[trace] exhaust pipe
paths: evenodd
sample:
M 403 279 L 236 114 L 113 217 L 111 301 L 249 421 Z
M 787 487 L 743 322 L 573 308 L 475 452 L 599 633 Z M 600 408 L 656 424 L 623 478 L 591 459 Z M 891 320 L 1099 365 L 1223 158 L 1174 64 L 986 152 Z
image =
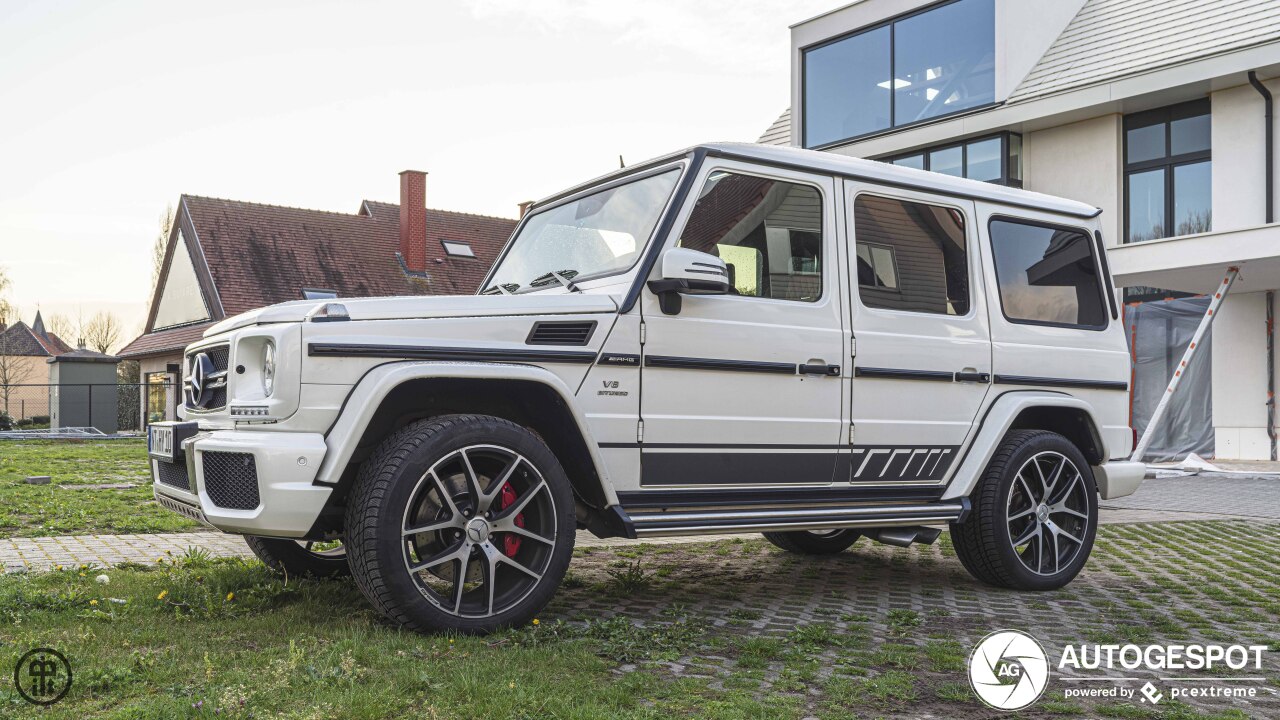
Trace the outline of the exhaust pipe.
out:
M 863 535 L 880 543 L 901 547 L 907 547 L 915 543 L 933 544 L 941 534 L 941 529 L 923 526 L 907 526 L 909 527 L 873 528 L 861 531 Z

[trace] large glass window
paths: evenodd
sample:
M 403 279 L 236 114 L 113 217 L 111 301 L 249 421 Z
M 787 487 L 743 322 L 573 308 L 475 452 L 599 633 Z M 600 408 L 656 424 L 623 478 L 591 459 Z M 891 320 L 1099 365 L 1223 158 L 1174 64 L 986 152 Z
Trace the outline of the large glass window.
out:
M 956 209 L 869 195 L 859 195 L 855 201 L 855 239 L 859 296 L 865 307 L 953 315 L 966 315 L 970 304 L 966 235 L 963 215 Z
M 209 319 L 209 314 L 197 278 L 191 256 L 180 229 L 176 235 L 168 272 L 163 279 L 164 283 L 153 324 L 155 330 L 187 324 Z
M 954 0 L 804 51 L 804 147 L 815 147 L 994 103 L 994 0 Z
M 1021 136 L 1013 133 L 1003 133 L 996 135 L 963 142 L 928 148 L 881 159 L 896 165 L 1017 187 L 1021 187 Z
M 1101 328 L 1107 325 L 1105 302 L 1094 253 L 1094 246 L 1087 233 L 1067 228 L 1006 220 L 993 220 L 989 227 L 994 256 L 994 263 L 1004 315 L 1013 322 Z
M 603 276 L 626 271 L 634 265 L 648 241 L 676 184 L 680 171 L 674 169 L 606 189 L 534 214 L 527 219 L 483 292 L 488 293 L 526 291 L 566 284 L 572 280 Z
M 1211 191 L 1210 105 L 1208 99 L 1125 116 L 1125 242 L 1136 242 L 1167 237 L 1211 231 L 1212 196 Z
M 733 173 L 718 171 L 709 176 L 679 241 L 679 246 L 719 256 L 728 266 L 734 295 L 811 302 L 818 300 L 822 293 L 822 199 L 818 190 L 810 186 Z

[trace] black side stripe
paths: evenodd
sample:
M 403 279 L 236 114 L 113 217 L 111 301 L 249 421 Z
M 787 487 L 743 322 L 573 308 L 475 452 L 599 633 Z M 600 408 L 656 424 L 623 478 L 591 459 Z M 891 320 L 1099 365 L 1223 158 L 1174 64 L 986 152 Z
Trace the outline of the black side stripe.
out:
M 954 381 L 954 373 L 939 371 L 915 370 L 888 368 L 855 367 L 854 371 L 855 377 L 933 381 L 950 382 Z
M 395 358 L 449 361 L 513 362 L 590 364 L 596 361 L 596 353 L 587 351 L 539 351 L 519 349 L 439 347 L 397 345 L 310 343 L 308 347 L 308 354 L 312 356 L 329 357 L 362 357 Z
M 998 374 L 993 377 L 996 384 L 1035 386 L 1044 386 L 1123 391 L 1128 391 L 1128 383 L 1124 381 L 1106 381 L 1028 376 L 1002 375 Z
M 720 359 L 646 355 L 643 363 L 647 367 L 732 371 L 796 375 L 798 371 L 797 364 Z

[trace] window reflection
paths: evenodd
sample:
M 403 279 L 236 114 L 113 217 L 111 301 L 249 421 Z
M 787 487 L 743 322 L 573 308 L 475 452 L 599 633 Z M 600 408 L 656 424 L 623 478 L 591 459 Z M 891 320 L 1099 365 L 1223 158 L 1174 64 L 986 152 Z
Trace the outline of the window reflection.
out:
M 1137 242 L 1167 237 L 1207 232 L 1212 229 L 1211 146 L 1211 126 L 1210 103 L 1206 99 L 1129 115 L 1124 119 L 1125 139 L 1126 242 Z

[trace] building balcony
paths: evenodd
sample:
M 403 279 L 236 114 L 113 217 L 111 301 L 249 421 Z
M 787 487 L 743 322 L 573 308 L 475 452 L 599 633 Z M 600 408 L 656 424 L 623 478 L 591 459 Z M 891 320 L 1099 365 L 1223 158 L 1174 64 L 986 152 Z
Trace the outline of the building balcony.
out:
M 1208 232 L 1121 245 L 1108 249 L 1108 257 L 1115 285 L 1119 287 L 1143 286 L 1193 293 L 1211 293 L 1225 277 L 1225 270 L 1232 265 L 1240 265 L 1241 273 L 1233 288 L 1233 293 L 1280 289 L 1280 222 L 1230 230 Z

